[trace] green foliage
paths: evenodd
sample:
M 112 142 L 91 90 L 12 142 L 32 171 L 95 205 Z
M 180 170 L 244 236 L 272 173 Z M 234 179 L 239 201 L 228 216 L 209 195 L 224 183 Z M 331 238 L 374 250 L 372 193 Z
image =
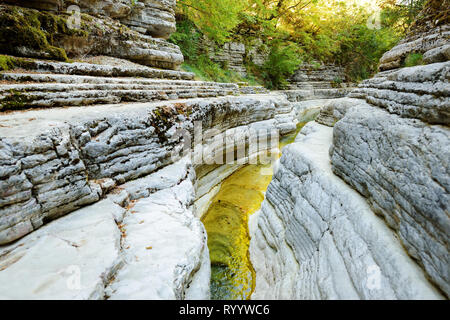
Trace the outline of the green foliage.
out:
M 424 64 L 423 63 L 423 55 L 419 53 L 412 53 L 408 54 L 404 61 L 403 66 L 406 67 L 411 67 Z
M 219 43 L 224 43 L 229 38 L 231 30 L 240 22 L 239 15 L 244 9 L 245 1 L 239 0 L 178 0 L 177 4 L 183 14 L 187 16 L 199 29 L 211 39 Z
M 16 110 L 23 109 L 27 107 L 30 101 L 30 97 L 27 96 L 15 90 L 10 90 L 9 95 L 1 99 L 0 100 L 0 111 L 12 110 Z
M 379 60 L 384 53 L 389 50 L 398 42 L 399 38 L 392 30 L 386 28 L 378 30 L 369 28 L 363 24 L 353 26 L 348 30 L 346 30 L 338 35 L 340 46 L 338 53 L 335 60 L 336 64 L 345 66 L 350 81 L 357 81 L 365 79 L 376 73 Z
M 178 4 L 178 14 L 182 13 L 187 19 L 178 21 L 178 32 L 171 37 L 173 42 L 179 45 L 187 61 L 187 65 L 203 78 L 210 79 L 228 79 L 222 72 L 227 70 L 227 66 L 208 62 L 208 53 L 201 50 L 200 38 L 204 35 L 216 42 L 218 48 L 225 41 L 231 40 L 244 43 L 248 53 L 253 49 L 269 52 L 268 61 L 261 67 L 254 65 L 249 56 L 244 60 L 250 77 L 257 81 L 263 81 L 268 88 L 282 88 L 300 62 L 323 64 L 333 64 L 345 67 L 347 78 L 339 81 L 359 81 L 369 77 L 377 72 L 379 59 L 402 38 L 428 0 L 408 0 L 402 4 L 395 0 L 380 0 L 363 2 L 359 0 L 193 0 L 180 0 Z M 376 12 L 380 12 L 380 22 L 375 29 L 370 22 Z M 260 39 L 259 47 L 254 47 L 255 39 Z M 407 63 L 420 63 L 418 59 Z M 336 85 L 341 85 L 337 80 Z
M 185 62 L 182 66 L 182 69 L 186 71 L 195 73 L 198 80 L 206 81 L 227 82 L 249 82 L 253 83 L 257 82 L 253 78 L 249 79 L 244 78 L 236 72 L 229 70 L 228 66 L 224 63 L 220 64 L 212 61 L 209 57 L 207 50 L 202 45 L 203 33 L 197 28 L 195 24 L 184 16 L 178 14 L 177 27 L 177 31 L 170 36 L 169 41 L 179 46 L 185 58 Z
M 198 80 L 207 81 L 222 82 L 226 83 L 247 82 L 247 80 L 236 72 L 223 67 L 219 64 L 214 62 L 210 59 L 204 54 L 201 54 L 195 61 L 191 61 L 187 63 L 183 64 L 182 69 L 186 71 L 195 73 Z
M 0 55 L 0 71 L 7 71 L 15 68 L 16 64 L 15 60 L 13 57 L 2 55 Z
M 413 23 L 420 12 L 423 8 L 427 0 L 408 0 L 403 2 L 403 4 L 399 4 L 397 0 L 382 0 L 381 3 L 381 9 L 382 7 L 381 15 L 383 23 L 385 27 L 387 26 L 400 33 L 400 34 L 404 34 L 409 28 Z
M 266 87 L 270 89 L 282 89 L 287 83 L 287 79 L 292 75 L 302 62 L 299 58 L 297 45 L 293 44 L 287 44 L 275 43 L 271 50 L 267 60 L 262 67 L 262 74 Z
M 202 35 L 193 22 L 189 20 L 182 16 L 177 22 L 177 31 L 170 36 L 169 41 L 179 46 L 186 60 L 190 61 L 195 60 L 198 54 L 199 50 L 199 45 Z

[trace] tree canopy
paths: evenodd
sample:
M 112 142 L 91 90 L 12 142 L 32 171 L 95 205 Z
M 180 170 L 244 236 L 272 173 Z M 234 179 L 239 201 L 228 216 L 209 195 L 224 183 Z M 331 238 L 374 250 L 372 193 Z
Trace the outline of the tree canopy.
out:
M 290 59 L 296 63 L 316 61 L 320 63 L 344 65 L 351 80 L 364 79 L 375 72 L 381 55 L 397 43 L 405 34 L 427 0 L 178 0 L 177 9 L 178 16 L 182 16 L 189 21 L 189 31 L 181 23 L 178 27 L 180 31 L 172 38 L 185 50 L 197 50 L 193 35 L 204 35 L 218 44 L 233 40 L 247 41 L 251 38 L 260 38 L 269 49 L 272 62 L 288 69 L 281 78 L 289 76 L 290 69 L 295 69 L 294 64 L 272 59 Z M 276 81 L 275 88 L 284 81 Z M 264 79 L 264 72 L 260 70 L 260 75 Z M 197 56 L 191 52 L 187 55 Z

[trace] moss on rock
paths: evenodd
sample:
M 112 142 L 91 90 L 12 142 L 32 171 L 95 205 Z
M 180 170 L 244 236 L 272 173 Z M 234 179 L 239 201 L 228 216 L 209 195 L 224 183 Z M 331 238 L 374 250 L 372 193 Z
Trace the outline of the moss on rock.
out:
M 86 32 L 82 30 L 67 28 L 67 19 L 62 15 L 58 15 L 48 12 L 41 12 L 37 10 L 18 7 L 16 6 L 0 6 L 0 52 L 7 54 L 42 58 L 46 58 L 64 61 L 68 60 L 65 50 L 55 45 L 57 37 L 64 35 L 88 36 Z
M 0 111 L 14 110 L 18 110 L 23 109 L 27 107 L 31 101 L 31 99 L 27 96 L 20 92 L 13 90 L 11 90 L 9 95 L 0 100 Z

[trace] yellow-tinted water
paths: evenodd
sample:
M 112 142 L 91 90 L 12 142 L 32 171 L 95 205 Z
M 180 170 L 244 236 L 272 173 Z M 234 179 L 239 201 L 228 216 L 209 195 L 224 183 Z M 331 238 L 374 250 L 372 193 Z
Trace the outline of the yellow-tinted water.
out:
M 218 193 L 212 200 L 209 209 L 202 219 L 208 234 L 208 244 L 211 260 L 211 299 L 234 299 L 241 300 L 249 299 L 254 288 L 254 281 L 255 277 L 253 268 L 251 264 L 248 251 L 250 240 L 248 225 L 249 216 L 259 209 L 264 198 L 264 194 L 272 178 L 271 164 L 266 165 L 248 165 L 240 169 L 224 180 Z M 286 145 L 293 142 L 298 133 L 306 123 L 300 123 L 296 132 L 280 139 L 280 150 Z

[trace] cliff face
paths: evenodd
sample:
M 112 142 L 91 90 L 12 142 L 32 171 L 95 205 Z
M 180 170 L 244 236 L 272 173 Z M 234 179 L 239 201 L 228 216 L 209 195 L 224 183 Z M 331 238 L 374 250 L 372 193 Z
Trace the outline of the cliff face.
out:
M 381 219 L 377 218 L 363 197 L 333 174 L 329 160 L 328 151 L 332 142 L 333 128 L 312 122 L 304 128 L 295 143 L 283 149 L 283 155 L 268 190 L 260 212 L 250 219 L 250 229 L 252 237 L 250 247 L 251 260 L 256 272 L 256 287 L 251 299 L 440 299 L 440 295 L 427 280 L 423 271 L 410 259 L 393 233 Z
M 427 5 L 421 13 L 409 32 L 408 36 L 392 49 L 383 55 L 380 61 L 379 71 L 391 70 L 402 67 L 406 59 L 409 54 L 422 54 L 424 63 L 428 64 L 447 61 L 450 59 L 450 48 L 449 44 L 450 38 L 450 15 L 449 11 L 450 3 L 448 0 L 432 0 L 427 2 Z
M 30 8 L 55 12 L 64 12 L 68 10 L 73 10 L 74 6 L 78 6 L 81 12 L 90 15 L 108 17 L 119 20 L 125 25 L 130 27 L 141 33 L 150 35 L 154 37 L 159 37 L 166 38 L 176 30 L 175 13 L 176 0 L 145 0 L 141 1 L 121 0 L 116 1 L 108 0 L 49 0 L 45 1 L 31 0 L 22 1 L 14 0 L 6 0 L 2 2 L 14 5 Z
M 64 61 L 68 56 L 73 58 L 85 55 L 106 55 L 130 60 L 149 66 L 161 68 L 176 69 L 183 61 L 183 57 L 178 47 L 159 38 L 168 38 L 171 33 L 175 31 L 174 0 L 133 2 L 128 0 L 114 1 L 58 1 L 5 1 L 18 6 L 6 5 L 0 5 L 0 13 L 3 23 L 0 29 L 1 38 L 0 52 L 12 55 L 39 58 L 50 58 Z
M 440 298 L 442 294 L 449 297 L 449 245 L 450 223 L 448 208 L 450 198 L 449 169 L 450 150 L 449 107 L 449 63 L 443 54 L 431 55 L 430 51 L 436 49 L 440 52 L 448 46 L 448 24 L 439 24 L 415 36 L 415 40 L 406 39 L 381 60 L 381 70 L 397 67 L 406 53 L 420 49 L 426 57 L 432 56 L 441 58 L 428 60 L 430 64 L 381 72 L 377 76 L 362 83 L 348 98 L 332 100 L 322 109 L 316 122 L 306 126 L 297 142 L 283 150 L 283 155 L 260 212 L 251 223 L 253 237 L 250 249 L 257 276 L 256 290 L 253 298 L 280 298 L 317 299 L 330 298 L 393 299 Z M 385 64 L 396 61 L 389 66 Z

